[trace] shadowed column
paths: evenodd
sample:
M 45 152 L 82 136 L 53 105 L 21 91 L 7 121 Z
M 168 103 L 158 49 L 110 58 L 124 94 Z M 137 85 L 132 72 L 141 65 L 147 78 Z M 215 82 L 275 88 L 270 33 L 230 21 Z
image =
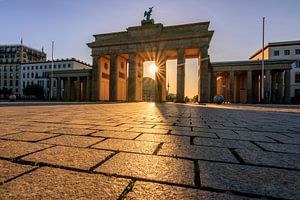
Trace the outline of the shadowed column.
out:
M 252 95 L 253 97 L 252 82 L 252 72 L 253 71 L 249 70 L 247 72 L 247 103 L 252 103 L 253 98 Z
M 81 93 L 81 86 L 80 77 L 78 76 L 76 80 L 76 101 L 80 101 Z
M 204 47 L 200 49 L 200 54 L 198 64 L 198 101 L 201 103 L 205 103 L 209 102 L 209 93 L 210 95 L 209 81 L 208 83 L 209 77 L 208 66 L 209 64 L 208 47 Z
M 271 103 L 276 103 L 276 85 L 277 73 L 274 72 L 272 75 L 271 86 Z
M 289 103 L 290 101 L 290 81 L 291 83 L 290 76 L 290 70 L 285 70 L 284 83 L 284 101 L 285 103 Z
M 93 57 L 93 61 L 92 78 L 92 99 L 93 101 L 97 101 L 100 100 L 100 68 L 99 57 Z
M 230 89 L 230 100 L 229 98 L 230 103 L 234 103 L 234 71 L 230 71 L 229 77 L 230 79 L 230 87 L 229 85 Z
M 177 53 L 177 87 L 176 102 L 184 102 L 185 84 L 185 50 L 183 49 L 179 49 Z
M 282 103 L 283 95 L 283 71 L 279 71 L 281 72 L 278 72 L 278 90 L 277 97 L 278 103 Z
M 89 101 L 90 99 L 90 77 L 88 74 L 86 81 L 86 100 Z
M 136 101 L 136 87 L 137 73 L 137 69 L 136 54 L 129 54 L 129 68 L 128 85 L 128 101 Z
M 212 72 L 211 83 L 211 102 L 213 102 L 213 99 L 216 94 L 217 96 L 217 72 Z
M 109 95 L 109 100 L 111 101 L 115 101 L 117 100 L 118 84 L 118 66 L 117 55 L 110 55 L 110 80 L 109 84 L 110 88 Z
M 71 88 L 71 77 L 67 77 L 67 81 L 66 85 L 65 89 L 66 87 L 66 100 L 69 101 L 71 100 L 71 96 L 70 92 Z
M 266 86 L 265 97 L 266 103 L 270 103 L 270 97 L 271 91 L 270 93 L 271 83 L 271 74 L 270 70 L 266 70 Z
M 56 96 L 57 100 L 61 100 L 61 79 L 59 76 L 57 79 L 57 95 Z

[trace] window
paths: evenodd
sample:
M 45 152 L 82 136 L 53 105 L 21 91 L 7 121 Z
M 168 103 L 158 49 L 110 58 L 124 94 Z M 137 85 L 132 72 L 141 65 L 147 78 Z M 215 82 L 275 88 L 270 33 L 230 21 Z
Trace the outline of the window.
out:
M 40 66 L 40 69 L 42 69 L 42 66 Z
M 279 50 L 274 50 L 274 56 L 279 56 Z
M 68 68 L 71 68 L 71 64 L 68 64 Z
M 295 83 L 300 83 L 300 73 L 296 73 L 295 76 Z
M 299 55 L 300 53 L 300 49 L 295 49 L 295 54 Z
M 23 81 L 23 88 L 25 88 L 25 81 Z
M 25 66 L 24 68 L 23 66 L 23 70 L 26 70 Z
M 290 50 L 284 50 L 284 55 L 290 55 Z
M 66 68 L 66 64 L 63 64 L 63 68 Z
M 34 73 L 32 73 L 31 76 L 31 78 L 34 78 Z
M 27 78 L 29 78 L 29 73 L 27 73 Z
M 58 68 L 61 68 L 61 65 L 59 63 Z
M 38 70 L 38 66 L 36 66 L 36 70 Z

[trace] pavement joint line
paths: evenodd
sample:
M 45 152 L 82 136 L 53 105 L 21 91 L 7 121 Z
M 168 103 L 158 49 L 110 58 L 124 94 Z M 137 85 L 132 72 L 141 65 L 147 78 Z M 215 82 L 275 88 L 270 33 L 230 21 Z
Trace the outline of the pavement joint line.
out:
M 194 142 L 195 136 L 190 136 L 190 145 L 194 145 Z
M 13 177 L 3 181 L 4 182 L 0 182 L 0 186 L 4 184 L 14 180 L 26 174 L 28 174 L 38 169 L 38 167 L 34 167 L 34 168 L 24 172 Z
M 109 160 L 114 156 L 118 154 L 120 152 L 114 152 L 108 156 L 103 160 L 98 163 L 94 166 L 89 169 L 88 171 L 92 171 L 91 172 L 100 166 L 104 163 Z
M 196 188 L 200 188 L 201 186 L 201 180 L 200 173 L 200 169 L 199 165 L 198 160 L 194 160 L 193 162 L 194 166 L 194 183 Z
M 206 187 L 202 186 L 204 187 L 200 187 L 200 190 L 203 190 L 211 192 L 222 193 L 228 194 L 229 193 L 235 195 L 246 197 L 253 198 L 265 199 L 282 200 L 288 200 L 288 199 L 273 197 L 274 196 L 263 195 L 251 193 L 241 192 L 234 190 L 226 190 L 215 188 L 210 187 Z
M 160 150 L 162 147 L 164 143 L 162 142 L 158 144 L 152 155 L 157 155 L 157 154 Z
M 130 181 L 127 186 L 121 194 L 117 199 L 118 200 L 125 200 L 129 192 L 132 191 L 134 186 L 136 182 L 136 180 L 130 180 Z
M 245 164 L 245 162 L 241 156 L 235 151 L 235 148 L 228 148 L 229 150 L 232 154 L 239 162 L 241 164 Z
M 283 144 L 284 144 L 284 143 L 278 140 L 273 138 L 270 136 L 265 136 L 265 137 L 273 140 L 278 143 Z
M 142 135 L 143 135 L 143 133 L 139 133 L 137 136 L 132 139 L 133 140 L 137 141 L 139 140 L 135 140 Z M 120 139 L 120 138 L 119 137 L 119 139 Z
M 22 156 L 18 156 L 11 159 L 17 159 L 15 160 L 21 159 L 21 158 L 29 155 L 32 154 L 46 150 L 56 146 L 58 145 L 49 145 L 51 146 L 41 149 L 40 149 L 36 151 L 21 155 Z

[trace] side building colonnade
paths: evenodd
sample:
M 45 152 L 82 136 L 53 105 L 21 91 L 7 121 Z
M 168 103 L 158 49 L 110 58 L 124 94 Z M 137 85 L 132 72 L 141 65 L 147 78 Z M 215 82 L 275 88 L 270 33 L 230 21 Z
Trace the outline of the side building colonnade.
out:
M 224 95 L 225 102 L 232 103 L 260 103 L 261 87 L 261 61 L 236 61 L 232 62 L 219 62 L 211 63 L 212 77 L 212 89 L 216 95 Z M 290 103 L 290 72 L 293 61 L 285 60 L 277 60 L 275 61 L 265 61 L 264 80 L 264 103 Z

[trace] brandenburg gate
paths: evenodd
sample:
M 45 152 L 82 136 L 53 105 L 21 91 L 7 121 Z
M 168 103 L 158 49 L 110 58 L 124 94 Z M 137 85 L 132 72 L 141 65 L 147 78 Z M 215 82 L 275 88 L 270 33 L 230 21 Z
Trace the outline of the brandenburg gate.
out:
M 127 31 L 122 32 L 94 35 L 95 41 L 88 44 L 92 51 L 93 62 L 92 91 L 92 100 L 129 101 L 142 101 L 143 61 L 155 61 L 158 70 L 155 77 L 156 92 L 155 95 L 158 102 L 166 100 L 166 61 L 169 59 L 177 59 L 177 102 L 184 102 L 185 74 L 185 58 L 198 58 L 198 94 L 200 102 L 208 102 L 210 97 L 209 82 L 209 73 L 208 68 L 209 62 L 208 49 L 214 31 L 208 31 L 209 22 L 164 27 L 162 24 L 145 23 L 141 26 L 127 28 Z M 127 72 L 129 73 L 127 81 Z

